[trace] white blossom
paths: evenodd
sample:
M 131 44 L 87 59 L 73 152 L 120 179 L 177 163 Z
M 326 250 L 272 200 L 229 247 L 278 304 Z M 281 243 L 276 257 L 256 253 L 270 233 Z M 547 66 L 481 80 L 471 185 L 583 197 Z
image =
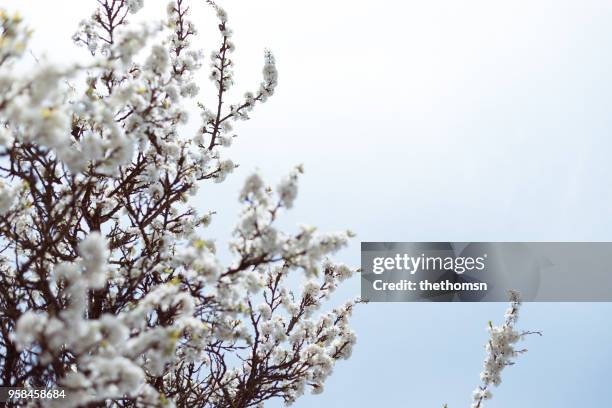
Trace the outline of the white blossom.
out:
M 47 322 L 47 314 L 28 311 L 19 318 L 14 334 L 12 336 L 12 340 L 22 349 L 30 345 L 39 338 L 40 335 L 43 331 Z
M 84 275 L 86 276 L 86 280 L 90 287 L 95 288 L 100 288 L 104 286 L 106 282 L 106 264 L 108 256 L 108 251 L 106 243 L 103 237 L 98 232 L 92 233 L 79 244 L 79 252 L 82 258 L 81 263 L 84 269 Z
M 5 185 L 1 179 L 0 181 L 0 215 L 3 215 L 10 210 L 14 203 L 16 199 L 17 189 L 8 185 Z
M 129 10 L 131 13 L 135 13 L 139 11 L 143 6 L 144 4 L 144 0 L 127 0 L 127 6 Z

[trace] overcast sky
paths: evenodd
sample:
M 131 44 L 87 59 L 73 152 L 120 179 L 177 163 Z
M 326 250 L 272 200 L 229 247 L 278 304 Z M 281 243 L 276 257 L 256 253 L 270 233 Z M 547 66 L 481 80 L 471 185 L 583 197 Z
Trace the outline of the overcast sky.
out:
M 363 241 L 535 241 L 612 240 L 612 174 L 610 162 L 612 120 L 612 1 L 513 0 L 341 1 L 232 0 L 219 3 L 227 9 L 235 33 L 237 89 L 241 92 L 258 86 L 263 49 L 269 47 L 277 57 L 280 76 L 277 94 L 253 113 L 251 121 L 241 125 L 232 156 L 241 166 L 225 184 L 205 187 L 198 197 L 198 207 L 219 212 L 211 233 L 223 244 L 238 209 L 235 198 L 244 176 L 258 167 L 272 183 L 300 162 L 307 168 L 296 209 L 284 219 L 287 227 L 303 221 L 330 230 L 352 228 Z M 502 318 L 505 305 L 369 304 L 356 313 L 355 324 L 359 337 L 353 359 L 339 364 L 323 395 L 301 399 L 296 407 L 439 407 L 447 401 L 450 408 L 467 406 L 482 363 L 486 321 Z M 488 406 L 496 408 L 606 406 L 612 398 L 608 377 L 611 366 L 612 337 L 609 304 L 530 304 L 525 307 L 523 324 L 529 329 L 544 329 L 545 337 L 529 339 L 529 352 L 511 369 Z M 94 0 L 0 0 L 1 5 L 20 9 L 36 31 L 32 46 L 33 53 L 59 62 L 77 59 L 84 51 L 71 49 L 70 37 L 80 19 L 88 15 Z M 200 1 L 195 3 L 196 21 L 202 25 L 198 46 L 209 52 L 216 44 L 214 20 Z M 166 1 L 148 0 L 145 15 L 161 19 Z M 359 241 L 339 257 L 356 265 L 359 261 Z M 356 279 L 341 293 L 346 296 L 359 294 Z

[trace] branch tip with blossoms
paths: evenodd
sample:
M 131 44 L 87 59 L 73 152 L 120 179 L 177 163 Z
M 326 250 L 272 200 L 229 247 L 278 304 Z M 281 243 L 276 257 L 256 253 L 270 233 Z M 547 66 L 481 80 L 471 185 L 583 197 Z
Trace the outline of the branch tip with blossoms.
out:
M 492 320 L 488 322 L 488 330 L 490 334 L 490 338 L 485 347 L 487 351 L 487 356 L 484 363 L 484 367 L 481 373 L 481 385 L 473 391 L 473 401 L 471 405 L 472 408 L 484 408 L 484 401 L 492 398 L 491 387 L 501 385 L 501 373 L 506 366 L 515 364 L 514 359 L 519 355 L 527 352 L 527 349 L 516 349 L 514 345 L 526 336 L 536 334 L 542 337 L 542 332 L 538 331 L 526 331 L 520 332 L 516 331 L 515 327 L 519 314 L 519 309 L 521 305 L 520 292 L 511 289 L 508 293 L 510 302 L 510 307 L 506 310 L 504 323 L 500 326 L 493 326 Z M 442 408 L 448 408 L 448 404 L 444 403 Z
M 501 373 L 508 366 L 515 364 L 514 359 L 528 350 L 515 348 L 515 344 L 529 335 L 536 334 L 542 337 L 542 333 L 538 331 L 526 331 L 520 332 L 516 330 L 515 325 L 518 320 L 521 301 L 519 292 L 510 289 L 509 294 L 510 305 L 505 314 L 505 319 L 503 324 L 495 327 L 491 321 L 488 322 L 488 329 L 490 338 L 485 347 L 487 354 L 484 364 L 483 370 L 480 377 L 482 382 L 480 386 L 474 390 L 472 408 L 484 408 L 484 401 L 492 398 L 491 387 L 501 385 Z

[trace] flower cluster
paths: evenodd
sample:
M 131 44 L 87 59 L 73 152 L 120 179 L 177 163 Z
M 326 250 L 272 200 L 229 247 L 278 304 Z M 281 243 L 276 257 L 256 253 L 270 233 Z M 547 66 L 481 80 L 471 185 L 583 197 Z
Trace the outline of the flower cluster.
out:
M 0 66 L 6 64 L 10 63 L 10 61 L 20 57 L 26 49 L 26 45 L 31 32 L 23 27 L 23 21 L 21 15 L 18 13 L 9 14 L 4 10 L 0 9 Z
M 1 179 L 0 182 L 0 215 L 7 213 L 12 207 L 17 198 L 18 192 L 19 192 L 19 188 L 9 185 L 5 184 Z
M 505 322 L 500 326 L 494 326 L 490 321 L 488 329 L 490 336 L 489 340 L 485 347 L 487 352 L 481 377 L 482 384 L 474 390 L 472 408 L 480 408 L 484 407 L 484 401 L 491 399 L 492 395 L 490 390 L 491 386 L 497 386 L 502 383 L 501 376 L 503 370 L 508 366 L 514 364 L 514 360 L 518 355 L 528 351 L 525 349 L 516 349 L 515 344 L 529 334 L 541 334 L 538 332 L 520 332 L 516 331 L 515 326 L 519 316 L 519 309 L 521 305 L 520 296 L 518 292 L 514 291 L 509 291 L 510 305 L 505 314 Z
M 81 24 L 72 39 L 92 56 L 89 64 L 58 66 L 42 61 L 27 71 L 18 66 L 30 35 L 19 16 L 0 11 L 0 351 L 0 377 L 11 387 L 66 387 L 68 398 L 43 404 L 70 407 L 100 404 L 125 407 L 187 406 L 250 407 L 277 396 L 290 404 L 307 389 L 320 393 L 337 360 L 349 358 L 356 336 L 347 324 L 357 299 L 330 311 L 320 311 L 335 289 L 356 271 L 328 259 L 354 236 L 350 231 L 325 234 L 308 225 L 291 234 L 277 228 L 277 219 L 295 203 L 300 165 L 273 189 L 257 173 L 248 177 L 238 197 L 243 205 L 230 245 L 234 258 L 227 266 L 217 258 L 215 242 L 204 235 L 214 211 L 201 214 L 188 202 L 205 181 L 223 182 L 237 165 L 224 155 L 233 140 L 232 121 L 248 119 L 252 109 L 272 96 L 279 79 L 273 55 L 265 51 L 262 84 L 236 103 L 226 103 L 228 89 L 234 86 L 232 53 L 235 49 L 226 11 L 209 0 L 217 15 L 220 41 L 210 58 L 210 78 L 217 87 L 211 106 L 198 102 L 202 122 L 195 134 L 187 133 L 188 105 L 199 92 L 195 74 L 204 64 L 204 52 L 193 47 L 197 34 L 186 0 L 172 0 L 167 6 L 164 24 L 130 24 L 129 17 L 143 8 L 143 0 L 98 0 L 98 8 Z M 306 279 L 301 288 L 294 286 L 296 272 Z

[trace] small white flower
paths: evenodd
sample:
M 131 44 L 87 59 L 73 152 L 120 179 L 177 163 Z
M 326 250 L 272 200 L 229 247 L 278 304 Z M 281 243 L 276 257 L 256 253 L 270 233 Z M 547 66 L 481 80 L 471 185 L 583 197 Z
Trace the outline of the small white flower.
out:
M 89 285 L 93 288 L 101 288 L 105 286 L 106 282 L 106 275 L 107 267 L 106 263 L 109 256 L 106 241 L 99 232 L 91 232 L 79 245 L 79 253 L 81 256 L 81 264 L 84 269 L 84 274 Z
M 127 0 L 127 5 L 128 9 L 131 13 L 135 13 L 137 12 L 142 8 L 144 4 L 143 0 Z
M 15 332 L 10 335 L 12 339 L 21 350 L 29 346 L 34 342 L 38 340 L 39 337 L 44 330 L 47 322 L 47 318 L 46 314 L 28 311 L 22 315 L 17 322 Z

